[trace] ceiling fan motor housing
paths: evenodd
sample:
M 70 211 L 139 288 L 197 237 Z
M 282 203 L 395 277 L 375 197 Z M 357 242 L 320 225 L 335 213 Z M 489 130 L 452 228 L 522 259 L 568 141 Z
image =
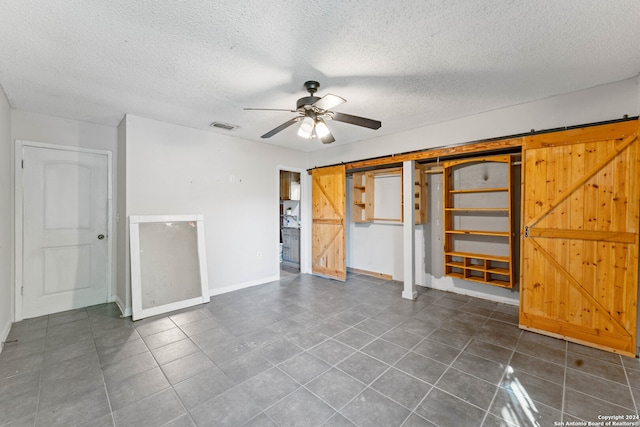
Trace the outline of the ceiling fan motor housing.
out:
M 304 85 L 307 91 L 312 95 L 316 92 L 320 86 L 320 83 L 316 81 L 308 81 L 304 83 Z
M 297 109 L 301 109 L 307 106 L 309 107 L 316 102 L 321 99 L 321 98 L 313 96 L 307 96 L 309 97 L 305 97 L 298 99 L 297 104 Z
M 297 104 L 297 110 L 303 109 L 310 110 L 312 104 L 321 99 L 320 97 L 315 97 L 314 94 L 318 89 L 320 87 L 320 83 L 316 81 L 306 81 L 304 84 L 305 89 L 307 90 L 310 96 L 298 99 Z

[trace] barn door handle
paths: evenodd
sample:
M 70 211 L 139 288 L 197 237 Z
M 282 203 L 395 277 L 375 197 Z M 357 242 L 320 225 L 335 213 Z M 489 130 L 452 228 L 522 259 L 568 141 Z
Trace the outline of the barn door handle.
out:
M 103 240 L 105 237 L 105 235 L 104 234 L 100 234 L 97 236 L 99 240 Z
M 529 226 L 525 226 L 524 229 L 524 237 L 527 238 L 528 238 L 530 234 L 529 233 Z

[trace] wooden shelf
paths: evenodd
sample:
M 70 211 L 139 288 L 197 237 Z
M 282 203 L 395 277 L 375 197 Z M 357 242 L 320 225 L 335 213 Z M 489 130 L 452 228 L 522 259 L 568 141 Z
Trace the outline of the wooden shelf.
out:
M 444 185 L 444 205 L 445 275 L 459 279 L 508 288 L 513 286 L 512 256 L 496 255 L 483 252 L 486 247 L 506 246 L 507 253 L 512 254 L 511 234 L 511 179 L 510 156 L 504 155 L 472 159 L 458 160 L 444 163 L 443 169 Z M 487 188 L 455 188 L 466 182 L 473 183 L 478 172 L 483 174 Z M 496 163 L 487 168 L 478 169 L 482 164 Z M 488 194 L 482 197 L 464 195 Z M 501 194 L 492 195 L 489 193 L 507 193 L 507 197 Z M 485 240 L 492 245 L 484 245 Z M 468 206 L 461 208 L 460 204 Z
M 449 252 L 445 252 L 445 256 L 449 255 L 453 257 L 486 259 L 487 260 L 501 262 L 509 262 L 511 258 L 507 256 L 503 256 L 484 254 L 480 254 L 464 252 L 451 251 Z
M 451 277 L 504 287 L 511 287 L 511 268 L 510 257 L 506 256 L 487 255 L 462 252 L 445 252 L 445 274 Z
M 373 221 L 374 211 L 374 187 L 373 172 L 361 172 L 352 174 L 352 221 L 355 223 L 364 223 Z
M 492 285 L 508 288 L 512 288 L 513 285 L 512 284 L 510 280 L 503 280 L 495 279 L 491 279 L 486 282 Z
M 463 262 L 449 261 L 451 262 L 446 262 L 446 265 L 449 266 L 459 268 L 464 268 L 464 264 Z

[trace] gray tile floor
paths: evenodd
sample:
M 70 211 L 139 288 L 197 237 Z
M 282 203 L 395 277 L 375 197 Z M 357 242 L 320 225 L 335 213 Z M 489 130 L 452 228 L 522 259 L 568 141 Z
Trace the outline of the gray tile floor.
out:
M 285 273 L 280 281 L 214 297 L 209 304 L 137 322 L 122 318 L 113 303 L 27 320 L 13 325 L 8 340 L 19 340 L 6 345 L 0 356 L 0 425 L 23 426 L 353 426 L 554 426 L 557 421 L 599 421 L 599 415 L 636 417 L 640 392 L 640 362 L 518 329 L 516 307 L 423 288 L 415 302 L 401 299 L 401 285 L 356 274 L 344 284 L 311 276 Z

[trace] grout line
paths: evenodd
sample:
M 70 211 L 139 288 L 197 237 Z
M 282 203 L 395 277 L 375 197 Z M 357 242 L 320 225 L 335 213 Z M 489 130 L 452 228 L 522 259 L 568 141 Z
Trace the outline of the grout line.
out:
M 559 421 L 564 424 L 565 410 L 566 387 L 567 372 L 568 366 L 568 342 L 565 341 L 565 348 L 564 352 L 565 356 L 565 360 L 563 373 L 562 396 L 561 408 L 560 419 Z
M 627 381 L 627 383 L 631 396 L 633 404 L 634 402 L 634 407 L 636 415 L 638 415 L 639 411 L 638 410 L 638 403 L 636 400 L 635 395 L 631 386 L 631 385 L 627 370 L 627 367 L 622 360 L 621 360 Z
M 46 338 L 48 334 L 49 317 L 47 314 L 47 327 L 45 333 L 44 347 L 43 352 L 43 358 L 41 363 L 38 381 L 38 394 L 35 412 L 34 422 L 34 426 L 37 425 L 38 418 L 39 414 L 40 404 L 40 399 L 42 387 L 42 379 L 44 367 L 44 359 L 46 351 Z
M 102 379 L 103 386 L 109 409 L 109 413 L 113 426 L 116 426 L 113 408 L 111 402 L 109 395 L 108 388 L 106 384 L 106 380 L 104 375 L 104 371 L 98 351 L 96 343 L 96 337 L 94 333 L 94 329 L 88 312 L 87 310 L 88 321 L 92 336 L 94 346 L 98 359 L 98 363 L 100 368 Z M 37 426 L 37 419 L 36 424 Z M 146 348 L 146 342 L 145 345 Z
M 510 367 L 510 364 L 515 354 L 518 342 L 522 338 L 523 331 L 521 330 L 517 340 L 516 344 L 512 350 L 511 354 L 508 360 L 500 380 L 492 398 L 487 408 L 481 424 L 481 426 L 485 422 L 496 399 L 500 390 L 506 374 L 507 368 Z
M 435 386 L 444 376 L 451 368 L 455 369 L 453 365 L 460 357 L 469 345 L 473 338 L 472 337 L 467 340 L 465 345 L 459 351 L 455 358 L 449 363 L 442 373 L 433 383 L 431 389 L 427 393 L 418 403 L 411 412 L 411 414 L 415 414 L 417 416 L 421 416 L 414 411 L 428 398 L 428 397 L 435 388 L 446 393 L 451 395 L 459 400 L 463 401 L 458 397 Z M 436 360 L 425 356 L 415 353 L 430 360 Z M 429 421 L 435 423 L 431 419 L 425 418 Z M 465 402 L 475 406 L 469 402 Z M 426 336 L 425 338 L 423 341 L 426 341 Z

